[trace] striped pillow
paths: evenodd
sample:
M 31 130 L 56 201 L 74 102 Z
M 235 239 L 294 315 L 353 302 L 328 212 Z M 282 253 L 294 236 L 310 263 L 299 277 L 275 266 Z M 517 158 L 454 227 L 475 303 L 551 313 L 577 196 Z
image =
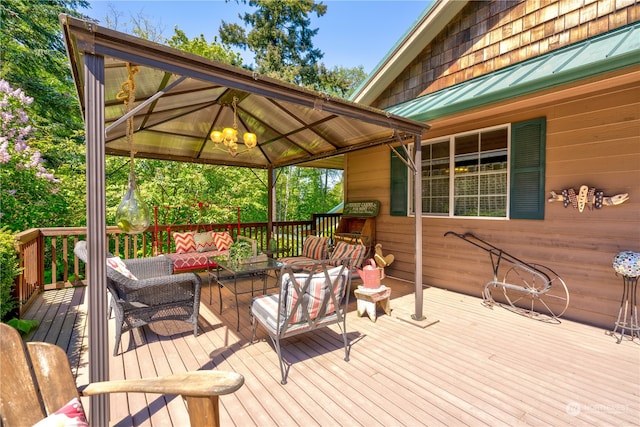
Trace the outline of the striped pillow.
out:
M 321 272 L 313 275 L 310 279 L 307 274 L 295 274 L 293 280 L 297 283 L 293 283 L 289 274 L 284 274 L 282 283 L 286 290 L 285 316 L 291 314 L 289 321 L 290 324 L 309 321 L 308 317 L 313 320 L 320 316 L 325 316 L 335 312 L 336 308 L 333 300 L 328 293 L 332 289 L 326 282 L 325 273 Z M 334 294 L 338 303 L 342 300 L 346 287 L 346 274 L 349 272 L 341 267 L 337 267 L 327 271 L 332 282 L 335 283 L 334 290 Z M 302 305 L 296 306 L 300 294 L 295 290 L 304 286 L 307 280 L 309 280 L 307 291 L 301 296 L 307 305 L 308 313 Z M 325 299 L 327 300 L 325 304 L 324 310 L 321 310 Z M 342 274 L 338 276 L 341 270 Z
M 175 253 L 187 253 L 196 251 L 196 247 L 194 239 L 194 232 L 174 232 L 173 236 L 175 244 Z
M 231 236 L 228 232 L 213 232 L 213 239 L 215 243 L 216 248 L 221 251 L 227 250 L 233 242 L 233 238 Z
M 331 254 L 330 260 L 331 258 L 333 260 L 350 257 L 353 261 L 353 267 L 360 267 L 365 255 L 366 249 L 365 245 L 355 244 L 349 244 L 342 241 L 338 241 Z M 338 265 L 338 261 L 328 262 L 332 265 Z
M 318 260 L 322 260 L 327 258 L 327 250 L 329 241 L 329 237 L 308 236 L 305 240 L 303 245 L 302 252 L 302 256 Z

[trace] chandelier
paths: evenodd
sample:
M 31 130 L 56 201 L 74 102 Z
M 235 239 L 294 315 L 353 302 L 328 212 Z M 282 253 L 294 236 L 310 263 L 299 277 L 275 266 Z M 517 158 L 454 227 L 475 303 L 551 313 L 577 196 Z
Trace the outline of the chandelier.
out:
M 210 133 L 210 138 L 216 145 L 215 147 L 228 152 L 234 157 L 239 154 L 237 117 L 237 104 L 238 98 L 234 96 L 232 101 L 233 117 L 233 127 L 225 127 L 222 131 L 214 130 Z M 257 137 L 255 133 L 247 132 L 243 134 L 243 144 L 247 147 L 244 152 L 254 148 L 257 144 Z

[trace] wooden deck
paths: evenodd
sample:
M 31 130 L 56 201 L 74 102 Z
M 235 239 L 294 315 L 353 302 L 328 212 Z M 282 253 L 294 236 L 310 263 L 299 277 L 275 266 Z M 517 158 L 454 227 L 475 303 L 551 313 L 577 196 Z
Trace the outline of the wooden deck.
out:
M 413 284 L 390 279 L 384 281 L 392 290 L 392 316 L 380 312 L 376 323 L 356 315 L 354 303 L 346 322 L 351 342 L 350 362 L 346 362 L 336 329 L 329 329 L 289 340 L 284 352 L 292 363 L 287 384 L 281 385 L 276 353 L 261 330 L 258 343 L 249 344 L 248 295 L 241 299 L 241 329 L 237 333 L 234 297 L 223 289 L 223 314 L 218 314 L 218 292 L 214 289 L 211 306 L 209 290 L 205 285 L 202 297 L 199 337 L 194 337 L 187 323 L 165 321 L 123 336 L 124 353 L 111 358 L 110 373 L 112 378 L 136 378 L 200 369 L 234 370 L 244 375 L 246 384 L 235 394 L 221 397 L 221 420 L 224 426 L 318 426 L 519 425 L 570 425 L 625 426 L 640 425 L 640 340 L 625 339 L 620 344 L 604 330 L 567 320 L 556 326 L 525 318 L 498 307 L 492 309 L 482 306 L 481 299 L 434 288 L 424 289 L 424 310 L 429 322 L 418 326 L 409 321 L 414 308 Z M 87 383 L 86 303 L 88 287 L 44 292 L 24 318 L 40 319 L 42 325 L 26 339 L 54 342 L 66 348 L 78 373 L 78 384 Z M 112 426 L 188 426 L 186 409 L 180 397 L 133 394 L 111 396 Z

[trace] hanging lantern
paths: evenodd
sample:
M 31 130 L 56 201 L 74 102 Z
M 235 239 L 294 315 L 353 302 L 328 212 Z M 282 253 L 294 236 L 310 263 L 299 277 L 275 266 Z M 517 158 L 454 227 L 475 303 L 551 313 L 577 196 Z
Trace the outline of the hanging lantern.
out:
M 134 156 L 135 152 L 133 146 L 133 114 L 127 118 L 127 125 L 126 134 L 130 147 L 130 170 L 127 190 L 116 212 L 116 225 L 124 232 L 128 234 L 136 234 L 144 232 L 150 224 L 150 214 L 148 209 L 141 197 L 136 186 Z M 135 82 L 133 77 L 138 71 L 138 67 L 132 65 L 127 62 L 128 80 L 122 84 L 122 91 L 117 95 L 118 99 L 123 99 L 129 113 L 131 112 L 135 98 Z
M 148 227 L 150 223 L 150 216 L 148 208 L 141 198 L 135 182 L 135 175 L 132 170 L 129 176 L 128 188 L 117 210 L 115 219 L 118 227 L 124 232 L 128 234 L 136 234 L 144 232 Z

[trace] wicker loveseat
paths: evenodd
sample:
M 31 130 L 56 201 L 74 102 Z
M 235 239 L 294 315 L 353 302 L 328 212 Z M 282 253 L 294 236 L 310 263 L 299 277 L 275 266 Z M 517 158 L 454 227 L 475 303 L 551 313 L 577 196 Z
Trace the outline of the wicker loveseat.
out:
M 116 329 L 114 357 L 117 353 L 121 336 L 126 331 L 154 322 L 164 320 L 183 320 L 193 324 L 194 335 L 197 336 L 201 286 L 201 278 L 194 273 L 173 274 L 173 265 L 169 259 L 161 256 L 148 258 L 124 260 L 107 253 L 107 288 L 112 298 L 110 305 L 116 316 Z M 73 252 L 87 264 L 88 261 L 86 241 L 78 241 Z

